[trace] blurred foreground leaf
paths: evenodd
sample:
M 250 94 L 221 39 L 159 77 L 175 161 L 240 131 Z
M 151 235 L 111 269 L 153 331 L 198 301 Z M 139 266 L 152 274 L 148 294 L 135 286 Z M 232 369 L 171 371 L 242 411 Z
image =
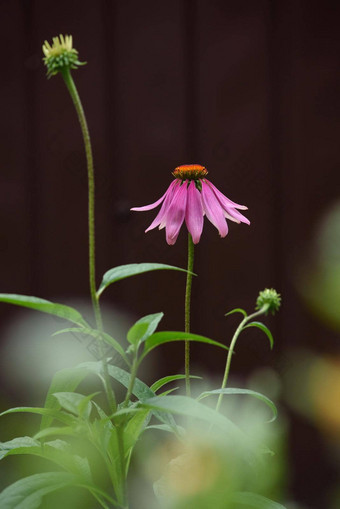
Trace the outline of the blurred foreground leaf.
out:
M 35 297 L 22 295 L 10 294 L 6 294 L 2 293 L 0 296 L 0 302 L 8 303 L 19 306 L 29 308 L 46 313 L 54 315 L 72 322 L 78 325 L 85 326 L 86 323 L 82 316 L 78 311 L 71 307 L 61 304 L 53 303 L 47 300 Z

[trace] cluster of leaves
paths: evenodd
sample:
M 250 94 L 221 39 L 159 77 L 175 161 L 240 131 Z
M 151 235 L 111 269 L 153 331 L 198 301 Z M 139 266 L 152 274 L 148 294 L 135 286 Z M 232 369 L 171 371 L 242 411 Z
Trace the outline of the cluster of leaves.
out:
M 127 389 L 126 396 L 111 415 L 97 402 L 99 393 L 84 395 L 76 391 L 80 383 L 89 375 L 104 378 L 102 361 L 83 363 L 72 369 L 65 369 L 56 373 L 49 388 L 44 407 L 17 407 L 3 412 L 0 416 L 16 413 L 30 413 L 41 415 L 40 430 L 32 437 L 20 437 L 0 444 L 0 459 L 13 455 L 31 455 L 45 458 L 57 467 L 55 471 L 39 473 L 24 478 L 4 489 L 0 495 L 0 508 L 12 509 L 22 507 L 32 509 L 40 507 L 44 496 L 54 491 L 71 486 L 86 489 L 103 508 L 125 507 L 125 484 L 133 450 L 142 433 L 151 428 L 173 433 L 179 440 L 183 439 L 184 430 L 176 421 L 175 416 L 184 415 L 207 423 L 222 430 L 244 451 L 245 457 L 256 456 L 253 446 L 243 432 L 229 419 L 201 402 L 209 396 L 219 394 L 243 394 L 257 398 L 269 407 L 275 419 L 277 413 L 274 403 L 262 394 L 246 389 L 228 388 L 202 392 L 196 399 L 180 395 L 169 394 L 175 389 L 166 390 L 165 385 L 185 377 L 181 374 L 167 376 L 157 381 L 150 387 L 137 378 L 136 373 L 141 362 L 156 346 L 173 341 L 186 340 L 201 342 L 228 350 L 224 344 L 199 335 L 171 331 L 155 332 L 164 314 L 158 313 L 146 316 L 137 321 L 127 333 L 127 349 L 108 334 L 92 328 L 76 309 L 33 297 L 5 294 L 0 294 L 0 301 L 30 308 L 54 315 L 69 321 L 74 325 L 55 334 L 60 334 L 69 331 L 91 335 L 108 344 L 119 354 L 126 365 L 126 370 L 111 364 L 107 366 L 109 377 Z M 98 296 L 111 284 L 124 278 L 154 270 L 183 270 L 168 265 L 146 263 L 120 266 L 110 270 L 104 276 L 98 291 Z M 234 494 L 237 504 L 255 508 L 282 509 L 280 505 L 258 495 L 242 492 Z M 96 451 L 111 481 L 112 489 L 109 493 L 107 487 L 99 482 L 94 472 L 90 457 L 86 453 L 89 447 Z M 80 440 L 88 445 L 77 453 L 74 444 Z M 254 323 L 248 325 L 260 327 L 269 335 L 263 324 Z

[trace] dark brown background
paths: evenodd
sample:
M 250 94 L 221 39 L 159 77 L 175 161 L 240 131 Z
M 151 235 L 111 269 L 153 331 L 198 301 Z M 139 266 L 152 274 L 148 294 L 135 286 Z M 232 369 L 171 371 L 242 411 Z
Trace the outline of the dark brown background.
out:
M 0 229 L 1 291 L 39 296 L 59 302 L 88 295 L 86 172 L 82 140 L 70 99 L 59 75 L 47 82 L 41 54 L 41 43 L 60 33 L 73 33 L 76 49 L 88 65 L 74 74 L 90 125 L 96 167 L 98 278 L 108 269 L 119 264 L 156 261 L 185 267 L 186 263 L 186 238 L 184 227 L 175 246 L 166 246 L 163 230 L 143 234 L 156 213 L 129 213 L 130 207 L 151 203 L 161 196 L 172 179 L 170 171 L 179 164 L 194 162 L 205 165 L 214 184 L 232 199 L 249 207 L 250 227 L 231 224 L 228 237 L 222 240 L 207 221 L 196 254 L 192 322 L 193 331 L 225 342 L 236 322 L 226 322 L 223 314 L 235 305 L 251 310 L 259 290 L 267 286 L 277 288 L 283 296 L 282 312 L 269 322 L 277 340 L 272 354 L 260 335 L 245 339 L 233 368 L 237 374 L 247 374 L 256 365 L 272 366 L 280 373 L 285 370 L 285 350 L 303 344 L 318 351 L 336 351 L 338 339 L 311 316 L 300 301 L 294 288 L 294 275 L 308 255 L 308 244 L 323 210 L 339 196 L 339 92 L 340 8 L 338 2 L 246 0 L 96 1 L 0 1 L 0 33 L 1 63 L 0 98 L 1 112 Z M 164 310 L 163 328 L 183 329 L 184 275 L 175 273 L 155 273 L 118 283 L 102 299 L 138 316 Z M 316 432 L 295 416 L 291 429 L 289 448 L 293 459 L 288 482 L 288 492 L 307 507 L 325 509 L 333 472 Z M 214 351 L 196 346 L 193 354 L 196 361 L 214 373 L 223 370 L 224 359 Z M 154 376 L 182 369 L 182 350 L 169 348 Z M 18 311 L 5 305 L 0 310 L 4 326 Z M 316 471 L 308 467 L 317 460 L 321 467 Z

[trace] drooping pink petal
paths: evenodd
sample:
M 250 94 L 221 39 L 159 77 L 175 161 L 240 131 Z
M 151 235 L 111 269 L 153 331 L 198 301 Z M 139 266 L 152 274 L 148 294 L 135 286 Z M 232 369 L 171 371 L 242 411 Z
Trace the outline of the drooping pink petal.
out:
M 175 193 L 176 187 L 178 185 L 178 181 L 174 180 L 169 187 L 166 193 L 166 195 L 160 210 L 156 217 L 151 224 L 145 231 L 145 233 L 161 224 L 162 222 L 166 216 L 169 206 L 170 205 Z
M 136 211 L 146 211 L 151 210 L 157 207 L 165 198 L 170 191 L 175 181 L 173 181 L 170 185 L 167 190 L 161 198 L 155 202 L 149 205 L 144 206 L 140 207 L 134 207 L 129 210 Z
M 175 180 L 176 185 L 174 187 L 168 202 L 159 226 L 159 230 L 163 229 L 166 226 L 167 222 L 168 213 L 170 209 L 171 205 L 176 198 L 177 194 L 180 192 L 181 186 L 181 181 L 177 180 Z
M 204 215 L 200 192 L 197 189 L 194 181 L 192 180 L 188 188 L 187 195 L 187 200 L 185 218 L 186 224 L 189 231 L 192 237 L 194 244 L 197 244 L 199 241 L 202 233 L 203 227 Z
M 248 207 L 241 205 L 238 204 L 234 202 L 228 198 L 215 187 L 208 179 L 204 179 L 204 180 L 209 186 L 212 189 L 216 196 L 219 200 L 223 207 L 223 208 L 231 206 L 241 210 L 246 210 L 249 208 Z
M 176 241 L 181 227 L 183 223 L 185 215 L 187 199 L 187 183 L 183 182 L 178 191 L 174 197 L 169 207 L 166 217 L 166 240 L 169 245 L 173 245 Z
M 225 218 L 231 220 L 229 221 L 237 222 L 235 223 L 240 224 L 240 220 L 237 219 L 224 210 L 223 209 L 224 216 Z M 233 210 L 235 210 L 234 208 Z
M 225 237 L 228 232 L 228 226 L 224 216 L 224 212 L 221 204 L 211 188 L 206 182 L 202 180 L 202 190 L 201 192 L 203 207 L 207 217 L 212 224 L 217 228 L 219 232 L 221 237 Z
M 250 225 L 250 221 L 235 208 L 229 207 L 223 210 L 226 218 L 230 218 L 229 219 L 238 223 L 242 222 L 247 224 Z

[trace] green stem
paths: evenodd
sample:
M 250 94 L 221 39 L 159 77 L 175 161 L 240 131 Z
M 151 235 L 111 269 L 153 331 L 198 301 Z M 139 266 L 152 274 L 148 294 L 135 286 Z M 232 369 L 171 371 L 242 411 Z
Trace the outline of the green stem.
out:
M 126 395 L 123 405 L 123 409 L 124 408 L 128 405 L 130 398 L 131 397 L 135 381 L 139 364 L 138 361 L 136 353 L 135 355 L 132 364 L 129 384 Z
M 121 473 L 121 493 L 120 491 L 121 507 L 125 507 L 127 497 L 126 494 L 126 471 L 125 473 L 126 467 L 125 459 L 124 436 L 124 423 L 120 423 L 116 428 L 117 432 L 117 440 L 120 459 Z
M 96 291 L 95 262 L 95 188 L 93 160 L 91 143 L 89 131 L 85 115 L 79 95 L 71 74 L 70 69 L 65 67 L 62 71 L 62 76 L 70 94 L 77 113 L 83 137 L 87 162 L 88 180 L 88 223 L 89 245 L 89 278 L 91 299 L 95 317 L 97 329 L 103 331 L 102 317 L 98 297 Z M 98 343 L 100 355 L 103 364 L 104 386 L 109 406 L 111 411 L 115 411 L 117 407 L 115 396 L 110 383 L 107 361 L 103 349 L 103 343 L 102 338 L 99 338 Z
M 244 327 L 248 321 L 264 313 L 268 310 L 268 306 L 266 304 L 258 311 L 244 318 L 239 325 L 236 330 L 231 341 L 228 352 L 227 357 L 224 375 L 221 387 L 222 390 L 226 387 L 228 379 L 232 357 L 234 352 L 234 348 L 237 340 Z M 222 392 L 219 396 L 216 406 L 216 411 L 218 411 L 221 405 L 223 398 Z
M 190 233 L 188 233 L 188 259 L 187 270 L 188 270 L 186 282 L 185 305 L 185 332 L 190 333 L 190 309 L 191 299 L 192 279 L 192 275 L 194 263 L 194 244 Z M 185 339 L 185 373 L 186 393 L 187 397 L 191 395 L 190 378 L 190 341 Z

